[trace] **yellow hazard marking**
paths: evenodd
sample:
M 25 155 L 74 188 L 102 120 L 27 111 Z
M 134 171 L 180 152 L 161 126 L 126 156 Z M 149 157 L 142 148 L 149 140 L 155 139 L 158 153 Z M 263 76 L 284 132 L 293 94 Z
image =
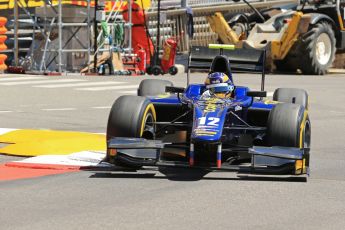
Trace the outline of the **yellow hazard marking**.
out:
M 82 151 L 106 151 L 106 140 L 105 135 L 79 132 L 63 131 L 41 130 L 15 130 L 2 135 L 0 135 L 0 143 L 9 143 L 4 147 L 0 148 L 0 154 L 22 156 L 56 155 L 65 155 Z

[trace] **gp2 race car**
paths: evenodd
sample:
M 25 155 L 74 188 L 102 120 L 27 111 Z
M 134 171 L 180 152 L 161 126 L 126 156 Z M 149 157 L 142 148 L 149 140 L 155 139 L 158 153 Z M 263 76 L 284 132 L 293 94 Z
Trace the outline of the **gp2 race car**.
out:
M 109 116 L 107 128 L 107 150 L 106 161 L 119 166 L 137 169 L 147 166 L 170 167 L 188 167 L 215 170 L 233 171 L 243 174 L 278 175 L 300 175 L 304 177 L 309 174 L 309 165 L 311 130 L 311 126 L 308 114 L 308 94 L 304 89 L 282 88 L 275 89 L 273 100 L 266 99 L 264 88 L 265 71 L 264 67 L 265 53 L 259 55 L 256 61 L 240 63 L 231 63 L 231 51 L 237 51 L 236 56 L 242 50 L 226 50 L 234 48 L 229 45 L 215 45 L 210 47 L 220 48 L 220 54 L 214 57 L 214 49 L 206 55 L 201 55 L 200 48 L 193 47 L 196 54 L 190 56 L 188 75 L 188 83 L 190 69 L 207 69 L 211 72 L 222 72 L 231 77 L 231 71 L 258 72 L 262 73 L 262 83 L 260 91 L 252 91 L 246 86 L 236 86 L 233 98 L 223 98 L 211 97 L 206 99 L 201 97 L 202 93 L 206 90 L 204 84 L 187 84 L 186 88 L 174 87 L 171 81 L 155 79 L 146 79 L 141 82 L 138 91 L 138 96 L 121 96 L 114 102 Z M 228 56 L 222 54 L 226 51 Z

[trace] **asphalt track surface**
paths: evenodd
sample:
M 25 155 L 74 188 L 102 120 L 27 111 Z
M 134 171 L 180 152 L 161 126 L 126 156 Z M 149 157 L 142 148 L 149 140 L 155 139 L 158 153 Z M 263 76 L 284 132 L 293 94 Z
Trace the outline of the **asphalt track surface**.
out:
M 209 173 L 205 175 L 200 171 L 174 170 L 160 172 L 155 169 L 137 172 L 111 171 L 84 171 L 27 179 L 0 182 L 0 229 L 194 229 L 344 229 L 345 223 L 345 103 L 345 75 L 316 76 L 268 75 L 266 81 L 266 90 L 272 93 L 276 87 L 297 87 L 306 89 L 310 96 L 310 117 L 312 125 L 311 175 L 306 183 L 296 179 L 266 178 L 238 178 L 234 173 Z M 36 85 L 0 85 L 0 106 L 1 128 L 66 130 L 104 133 L 110 107 L 116 97 L 124 93 L 119 89 L 113 90 L 77 90 L 73 87 L 49 88 L 33 87 Z M 86 79 L 91 82 L 125 81 L 127 85 L 138 85 L 144 77 L 94 77 L 62 76 L 55 79 Z M 259 89 L 260 77 L 253 75 L 235 75 L 235 83 L 239 85 L 247 85 L 254 89 Z M 181 75 L 173 77 L 166 76 L 158 78 L 170 79 L 178 86 L 185 86 L 185 78 Z M 205 74 L 193 74 L 192 82 L 201 82 Z M 19 159 L 12 156 L 0 156 L 1 163 Z

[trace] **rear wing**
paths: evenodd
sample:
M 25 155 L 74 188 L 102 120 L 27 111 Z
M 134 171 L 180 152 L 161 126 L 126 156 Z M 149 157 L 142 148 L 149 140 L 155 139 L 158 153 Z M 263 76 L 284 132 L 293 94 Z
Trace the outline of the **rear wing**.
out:
M 237 73 L 260 73 L 262 77 L 261 87 L 261 91 L 264 91 L 265 79 L 265 70 L 266 54 L 266 50 L 245 49 L 245 48 L 230 50 L 220 48 L 223 46 L 217 43 L 217 47 L 221 49 L 219 50 L 211 49 L 207 47 L 203 47 L 195 46 L 191 48 L 189 55 L 188 65 L 187 80 L 189 85 L 189 80 L 190 70 L 205 70 L 209 71 L 211 67 L 212 62 L 215 56 L 222 54 L 228 57 L 232 72 Z

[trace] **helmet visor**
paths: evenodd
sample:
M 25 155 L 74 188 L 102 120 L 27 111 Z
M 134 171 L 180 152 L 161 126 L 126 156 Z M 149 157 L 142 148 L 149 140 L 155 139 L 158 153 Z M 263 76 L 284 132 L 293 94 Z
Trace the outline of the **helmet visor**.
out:
M 228 93 L 233 91 L 234 87 L 233 85 L 229 85 L 228 83 L 220 83 L 216 84 L 212 84 L 207 86 L 206 88 L 210 90 L 211 92 L 216 93 L 220 93 L 225 92 L 223 93 Z

